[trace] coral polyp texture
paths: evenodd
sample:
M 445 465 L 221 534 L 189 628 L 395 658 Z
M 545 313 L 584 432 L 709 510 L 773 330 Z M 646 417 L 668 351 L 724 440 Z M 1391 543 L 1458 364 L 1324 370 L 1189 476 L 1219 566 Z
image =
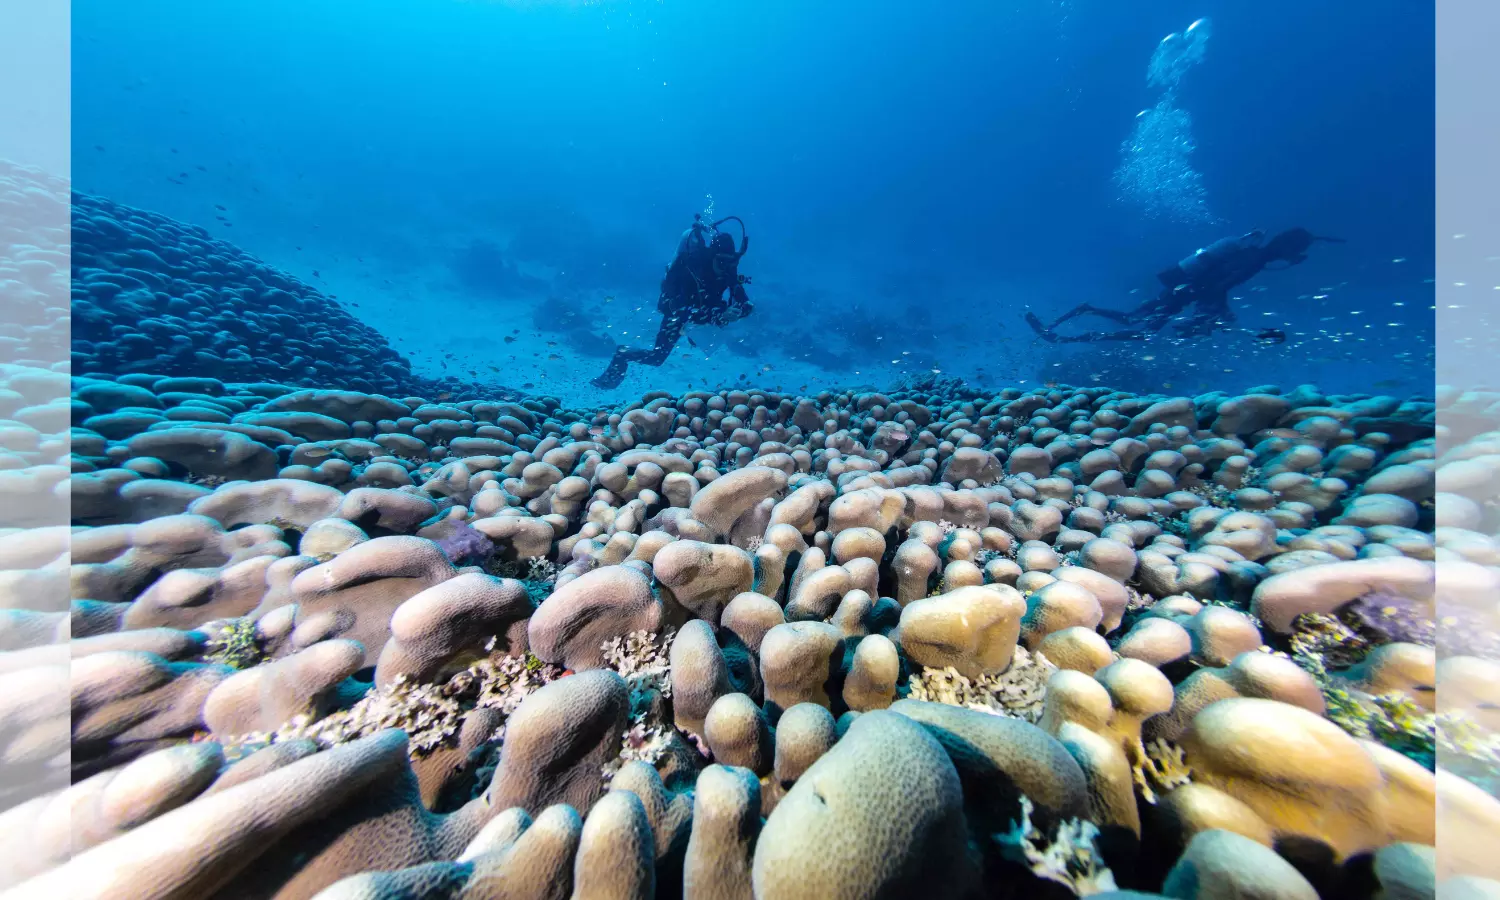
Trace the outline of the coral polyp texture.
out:
M 1460 794 L 1477 827 L 1500 828 L 1493 796 L 1495 663 L 1475 655 L 1436 660 L 1435 567 L 1456 566 L 1464 596 L 1483 597 L 1497 582 L 1483 498 L 1459 521 L 1436 520 L 1432 496 L 1489 454 L 1487 434 L 1440 453 L 1431 424 L 1437 406 L 1478 402 L 1444 393 L 1435 403 L 1268 387 L 1237 396 L 1166 397 L 1062 386 L 979 396 L 946 388 L 783 395 L 761 389 L 650 395 L 618 409 L 570 409 L 547 397 L 462 401 L 141 373 L 75 379 L 73 531 L 0 537 L 5 558 L 41 559 L 72 537 L 73 787 L 22 806 L 24 859 L 8 876 L 35 897 L 83 883 L 105 895 L 224 897 L 1026 897 L 1127 889 L 1187 897 L 1207 877 L 1251 896 L 1371 896 L 1368 856 L 1400 854 L 1399 877 L 1427 866 L 1437 797 Z M 55 629 L 63 614 L 16 608 L 12 629 Z M 1470 701 L 1464 709 L 1433 706 L 1439 680 Z M 39 827 L 62 808 L 74 813 L 72 834 Z M 1460 613 L 1479 627 L 1494 608 L 1477 601 Z
M 798 395 L 751 389 L 650 394 L 615 409 L 571 408 L 548 396 L 455 397 L 414 391 L 397 364 L 330 374 L 290 365 L 344 325 L 298 306 L 296 290 L 222 254 L 303 318 L 307 347 L 227 327 L 224 351 L 195 370 L 188 361 L 95 331 L 68 408 L 41 400 L 69 375 L 27 366 L 0 371 L 14 516 L 70 493 L 73 525 L 0 532 L 6 611 L 4 717 L 25 726 L 5 748 L 7 765 L 71 775 L 71 786 L 25 800 L 4 816 L 4 884 L 21 897 L 346 898 L 952 898 L 1073 896 L 1413 897 L 1412 884 L 1493 867 L 1485 836 L 1500 832 L 1498 666 L 1478 636 L 1496 632 L 1495 472 L 1500 436 L 1475 429 L 1436 440 L 1435 415 L 1487 409 L 1500 395 L 1441 391 L 1428 400 L 1276 388 L 1181 397 L 1058 385 L 981 394 L 955 381 Z M 164 226 L 88 204 L 94 253 L 78 287 L 105 308 L 124 295 L 170 331 L 177 290 L 241 290 L 127 237 Z M 72 689 L 69 721 L 48 721 L 30 698 L 65 678 Z M 1432 854 L 1439 801 L 1467 826 L 1441 859 Z M 71 632 L 70 673 L 27 654 Z M 144 273 L 181 264 L 187 274 L 168 291 Z

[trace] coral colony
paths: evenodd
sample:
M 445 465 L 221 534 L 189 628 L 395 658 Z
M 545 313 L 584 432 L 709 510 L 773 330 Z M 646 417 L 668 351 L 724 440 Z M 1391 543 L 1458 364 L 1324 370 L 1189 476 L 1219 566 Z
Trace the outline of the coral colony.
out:
M 583 897 L 938 898 L 1075 896 L 1122 890 L 1205 896 L 1373 897 L 1379 879 L 1431 868 L 1436 796 L 1464 806 L 1476 842 L 1500 829 L 1500 804 L 1478 789 L 1500 772 L 1500 666 L 1482 655 L 1434 653 L 1444 634 L 1495 632 L 1493 512 L 1478 486 L 1494 480 L 1493 434 L 1433 435 L 1436 410 L 1484 409 L 1496 396 L 1439 391 L 1435 402 L 1277 386 L 1183 396 L 1052 385 L 979 394 L 956 380 L 802 396 L 752 389 L 651 394 L 614 408 L 571 408 L 550 397 L 426 381 L 334 301 L 193 228 L 80 194 L 74 220 L 74 344 L 71 406 L 34 405 L 65 374 L 17 364 L 0 372 L 6 427 L 29 436 L 6 466 L 44 496 L 71 470 L 72 527 L 0 535 L 0 555 L 72 587 L 72 786 L 11 813 L 31 850 L 7 875 L 36 896 L 238 897 Z M 1468 561 L 1454 606 L 1434 615 L 1434 558 Z M 53 628 L 63 615 L 16 596 L 12 628 Z M 57 765 L 42 741 L 7 746 L 7 765 Z M 59 191 L 12 170 L 4 190 Z M 57 336 L 37 323 L 10 338 L 40 346 Z M 44 827 L 68 809 L 73 830 Z M 1454 500 L 1436 517 L 1435 491 Z

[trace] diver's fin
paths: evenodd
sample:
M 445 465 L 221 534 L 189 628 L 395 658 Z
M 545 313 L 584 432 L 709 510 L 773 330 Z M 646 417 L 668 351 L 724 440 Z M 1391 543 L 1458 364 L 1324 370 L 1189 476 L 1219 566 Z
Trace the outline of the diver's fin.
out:
M 1052 333 L 1049 329 L 1046 329 L 1036 315 L 1030 311 L 1025 312 L 1025 320 L 1037 335 L 1050 342 L 1056 342 L 1056 335 Z

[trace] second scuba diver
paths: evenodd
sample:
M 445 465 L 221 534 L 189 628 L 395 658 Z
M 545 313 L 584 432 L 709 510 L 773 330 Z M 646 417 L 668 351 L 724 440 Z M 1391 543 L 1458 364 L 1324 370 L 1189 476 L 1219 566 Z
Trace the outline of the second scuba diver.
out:
M 661 283 L 658 307 L 663 316 L 653 347 L 646 349 L 633 349 L 620 344 L 605 371 L 590 383 L 602 389 L 611 389 L 621 384 L 631 362 L 660 367 L 675 346 L 687 324 L 725 326 L 750 314 L 754 309 L 743 286 L 751 280 L 738 272 L 739 262 L 749 247 L 743 221 L 733 215 L 707 225 L 698 214 L 693 224 L 681 237 L 675 254 Z M 740 247 L 736 249 L 732 235 L 716 230 L 728 221 L 739 222 L 742 234 Z
M 1277 268 L 1288 268 L 1307 260 L 1306 252 L 1315 241 L 1343 242 L 1338 238 L 1316 236 L 1302 228 L 1292 228 L 1264 242 L 1264 231 L 1253 231 L 1239 237 L 1227 237 L 1202 248 L 1157 276 L 1164 287 L 1157 296 L 1132 310 L 1121 311 L 1080 304 L 1045 327 L 1033 312 L 1026 312 L 1026 321 L 1042 339 L 1055 343 L 1092 342 L 1119 340 L 1142 340 L 1166 326 L 1174 318 L 1192 308 L 1187 320 L 1178 326 L 1182 336 L 1203 336 L 1235 322 L 1228 294 L 1277 261 L 1286 264 Z M 1060 324 L 1088 313 L 1130 327 L 1119 331 L 1093 331 L 1075 335 L 1058 335 L 1055 330 Z

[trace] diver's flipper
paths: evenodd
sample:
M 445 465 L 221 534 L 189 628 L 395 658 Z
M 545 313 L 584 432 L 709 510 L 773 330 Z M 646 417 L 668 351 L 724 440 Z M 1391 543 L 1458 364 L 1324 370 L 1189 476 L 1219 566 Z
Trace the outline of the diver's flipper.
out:
M 1037 335 L 1050 342 L 1056 342 L 1057 338 L 1049 329 L 1046 329 L 1038 318 L 1034 313 L 1027 311 L 1025 314 L 1025 320 Z

